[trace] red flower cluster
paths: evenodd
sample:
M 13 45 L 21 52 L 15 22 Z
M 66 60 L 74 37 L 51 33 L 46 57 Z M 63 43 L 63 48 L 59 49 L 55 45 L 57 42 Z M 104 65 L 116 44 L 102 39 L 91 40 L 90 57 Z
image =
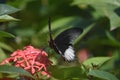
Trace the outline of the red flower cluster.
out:
M 46 76 L 50 77 L 50 75 L 47 69 L 47 66 L 51 65 L 52 63 L 48 58 L 48 56 L 46 52 L 42 50 L 37 49 L 31 46 L 26 46 L 24 50 L 18 50 L 12 53 L 10 58 L 8 58 L 1 63 L 1 65 L 7 64 L 8 63 L 12 62 L 16 63 L 14 65 L 17 67 L 21 67 L 28 71 L 32 74 L 34 74 L 39 71 L 42 71 L 40 72 L 44 75 L 48 75 Z

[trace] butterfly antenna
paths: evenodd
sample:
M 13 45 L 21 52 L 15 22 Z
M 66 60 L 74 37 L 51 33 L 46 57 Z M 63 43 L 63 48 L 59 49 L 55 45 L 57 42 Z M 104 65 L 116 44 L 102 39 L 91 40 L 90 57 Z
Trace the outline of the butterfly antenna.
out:
M 49 17 L 48 21 L 48 25 L 50 38 L 49 45 L 50 47 L 55 49 L 55 51 L 61 54 L 62 54 L 56 45 L 52 37 L 51 24 L 51 18 Z
M 55 45 L 54 41 L 52 37 L 51 24 L 51 18 L 49 16 L 48 22 L 49 34 L 50 35 L 49 38 L 50 36 L 49 45 L 52 49 Z
M 51 18 L 49 16 L 48 22 L 48 26 L 49 30 L 50 40 L 53 40 L 52 37 L 51 25 Z

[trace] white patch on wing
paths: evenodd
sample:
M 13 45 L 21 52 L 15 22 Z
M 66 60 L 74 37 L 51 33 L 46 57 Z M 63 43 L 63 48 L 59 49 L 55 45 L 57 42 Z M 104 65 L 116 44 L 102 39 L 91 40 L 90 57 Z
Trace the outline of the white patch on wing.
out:
M 65 59 L 69 61 L 73 61 L 75 58 L 75 53 L 74 55 L 75 52 L 72 46 L 69 46 L 68 49 L 67 48 L 64 54 Z

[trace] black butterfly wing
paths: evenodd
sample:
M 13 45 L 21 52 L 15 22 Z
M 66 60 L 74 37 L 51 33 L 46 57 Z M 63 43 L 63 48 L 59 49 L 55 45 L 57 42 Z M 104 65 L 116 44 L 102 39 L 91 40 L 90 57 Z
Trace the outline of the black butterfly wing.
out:
M 72 44 L 72 42 L 84 31 L 80 28 L 71 28 L 69 29 L 68 29 L 60 33 L 54 40 L 56 43 L 59 42 L 66 44 Z
M 72 43 L 82 32 L 82 29 L 80 28 L 72 28 L 68 29 L 64 31 L 55 38 L 54 41 L 55 46 L 58 50 L 59 52 L 66 60 L 71 61 L 75 59 L 75 53 Z

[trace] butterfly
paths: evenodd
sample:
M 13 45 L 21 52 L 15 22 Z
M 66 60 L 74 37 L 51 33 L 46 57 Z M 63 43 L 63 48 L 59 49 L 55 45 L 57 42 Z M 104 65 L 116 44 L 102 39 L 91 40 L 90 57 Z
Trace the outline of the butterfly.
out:
M 84 31 L 80 28 L 71 28 L 66 30 L 62 32 L 54 39 L 53 40 L 52 34 L 50 21 L 50 17 L 48 21 L 49 27 L 49 33 L 50 37 L 49 44 L 51 48 L 55 50 L 55 51 L 61 55 L 62 55 L 63 58 L 68 61 L 74 61 L 76 57 L 75 55 L 75 51 L 72 42 L 73 44 L 73 41 Z

